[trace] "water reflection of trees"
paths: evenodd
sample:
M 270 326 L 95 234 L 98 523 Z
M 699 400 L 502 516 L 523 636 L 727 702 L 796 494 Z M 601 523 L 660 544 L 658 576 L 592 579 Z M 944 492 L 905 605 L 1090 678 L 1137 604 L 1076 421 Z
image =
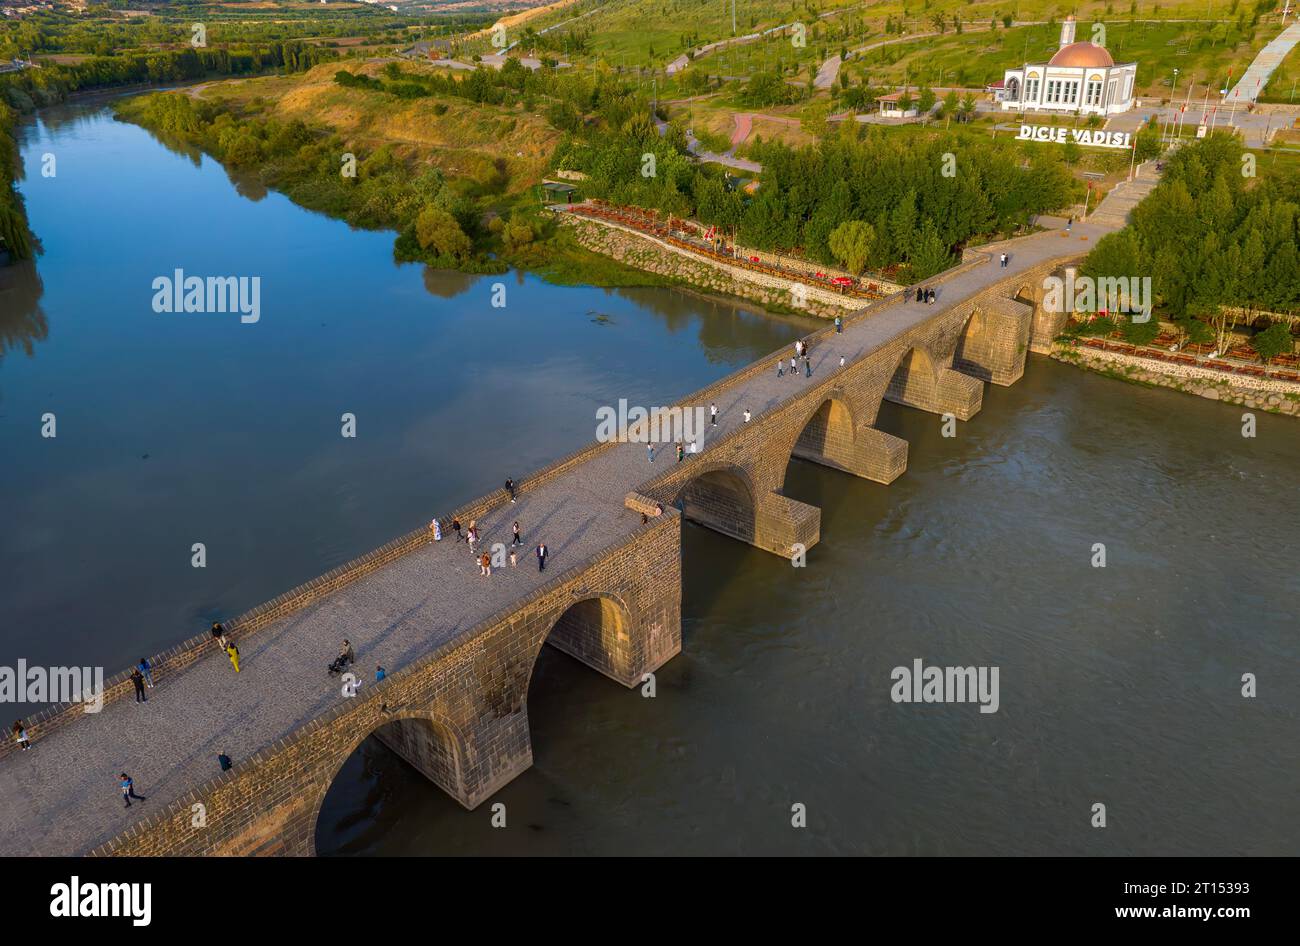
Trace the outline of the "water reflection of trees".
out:
M 33 355 L 36 343 L 48 338 L 48 322 L 39 302 L 43 292 L 43 285 L 34 262 L 30 260 L 0 268 L 0 360 L 8 351 L 21 349 L 28 356 Z
M 258 173 L 254 172 L 241 171 L 222 165 L 231 184 L 239 195 L 253 202 L 258 202 L 266 198 L 269 192 Z
M 480 277 L 476 275 L 448 270 L 440 270 L 425 266 L 423 273 L 423 280 L 426 290 L 432 295 L 439 298 L 450 299 L 467 292 Z
M 741 356 L 753 360 L 785 346 L 794 332 L 805 334 L 823 326 L 822 322 L 813 318 L 769 314 L 759 307 L 719 297 L 661 288 L 619 288 L 612 291 L 658 317 L 673 333 L 698 326 L 697 338 L 702 350 L 712 363 L 731 363 Z
M 51 137 L 64 129 L 75 130 L 80 126 L 92 124 L 104 107 L 103 102 L 97 103 L 67 103 L 41 108 L 35 114 L 35 120 L 41 125 L 46 136 Z
M 201 149 L 179 138 L 161 133 L 154 129 L 141 125 L 135 125 L 144 131 L 153 140 L 172 153 L 187 159 L 197 168 L 201 167 L 203 155 Z M 114 117 L 120 122 L 124 119 Z

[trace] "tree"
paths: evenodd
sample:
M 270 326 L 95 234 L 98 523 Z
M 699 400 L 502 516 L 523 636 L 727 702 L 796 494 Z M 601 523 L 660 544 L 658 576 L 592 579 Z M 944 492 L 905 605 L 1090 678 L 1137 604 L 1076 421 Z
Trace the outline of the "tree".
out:
M 416 220 L 416 236 L 421 248 L 426 250 L 433 249 L 438 255 L 459 259 L 469 254 L 471 243 L 452 214 L 439 208 L 430 206 L 421 211 Z
M 1193 318 L 1187 318 L 1174 321 L 1175 326 L 1188 343 L 1195 344 L 1208 344 L 1214 340 L 1215 334 L 1212 328 L 1203 321 Z
M 950 89 L 943 99 L 942 108 L 940 113 L 940 117 L 945 117 L 949 119 L 958 112 L 959 106 L 959 98 L 955 89 Z
M 911 267 L 915 279 L 926 279 L 948 268 L 951 262 L 951 255 L 948 248 L 943 243 L 932 220 L 927 219 L 914 241 L 909 254 Z
M 1266 362 L 1274 356 L 1294 353 L 1294 343 L 1288 324 L 1284 322 L 1277 322 L 1252 337 L 1249 341 L 1250 346 L 1259 356 L 1262 362 Z
M 532 226 L 527 222 L 521 219 L 513 219 L 502 229 L 502 236 L 503 244 L 507 251 L 518 251 L 532 242 L 535 236 Z
M 870 256 L 876 240 L 875 230 L 871 225 L 859 220 L 850 220 L 841 224 L 830 233 L 828 243 L 831 251 L 849 272 L 857 276 L 862 272 Z
M 1156 319 L 1152 318 L 1145 322 L 1136 322 L 1131 319 L 1126 319 L 1122 325 L 1122 329 L 1125 339 L 1134 345 L 1149 345 L 1160 333 L 1159 323 Z

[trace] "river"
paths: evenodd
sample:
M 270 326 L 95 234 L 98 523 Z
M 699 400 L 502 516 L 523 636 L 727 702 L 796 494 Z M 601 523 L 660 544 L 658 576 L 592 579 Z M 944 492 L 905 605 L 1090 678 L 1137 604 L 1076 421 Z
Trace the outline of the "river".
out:
M 686 526 L 682 653 L 659 671 L 653 700 L 547 650 L 529 693 L 536 765 L 492 798 L 507 805 L 507 828 L 492 827 L 490 805 L 468 813 L 372 740 L 355 753 L 329 792 L 316 840 L 324 854 L 1052 854 L 1300 854 L 1296 735 L 1300 728 L 1300 647 L 1296 627 L 1299 431 L 1294 420 L 1260 415 L 1256 437 L 1242 437 L 1241 410 L 1168 391 L 1136 388 L 1035 357 L 1017 386 L 986 389 L 983 411 L 946 439 L 935 416 L 885 405 L 878 425 L 910 442 L 909 470 L 888 488 L 795 461 L 786 492 L 822 508 L 822 538 L 804 569 L 693 526 Z M 125 666 L 285 590 L 591 440 L 596 407 L 615 400 L 665 404 L 790 341 L 810 324 L 683 292 L 554 287 L 530 275 L 475 278 L 393 263 L 391 234 L 357 231 L 230 176 L 211 159 L 177 153 L 95 103 L 48 109 L 22 130 L 23 194 L 45 254 L 0 285 L 0 481 L 0 663 Z M 154 313 L 152 280 L 180 268 L 188 274 L 260 276 L 262 316 Z M 1000 709 L 892 702 L 891 669 L 925 664 L 999 667 Z M 806 806 L 807 828 L 791 827 L 792 805 Z M 355 415 L 357 437 L 340 437 L 343 414 Z M 491 306 L 493 283 L 505 283 L 507 306 Z M 1245 673 L 1257 676 L 1258 697 L 1242 697 Z M 41 437 L 44 414 L 55 415 L 57 437 Z M 1105 805 L 1107 826 L 1092 827 L 1094 804 Z M 1106 546 L 1106 568 L 1092 567 L 1097 542 Z

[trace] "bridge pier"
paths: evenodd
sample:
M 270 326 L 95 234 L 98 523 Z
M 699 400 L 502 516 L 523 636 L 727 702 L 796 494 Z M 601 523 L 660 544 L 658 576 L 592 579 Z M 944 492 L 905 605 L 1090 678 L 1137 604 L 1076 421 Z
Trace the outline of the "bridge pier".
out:
M 908 443 L 902 439 L 869 426 L 859 427 L 850 437 L 836 436 L 833 430 L 823 430 L 810 423 L 798 440 L 792 452 L 795 457 L 845 472 L 871 481 L 887 485 L 906 470 Z
M 820 508 L 799 501 L 772 491 L 760 504 L 756 512 L 757 528 L 751 544 L 785 558 L 790 558 L 797 544 L 805 551 L 813 547 L 820 539 Z
M 820 537 L 820 509 L 785 496 L 774 490 L 755 489 L 741 474 L 724 469 L 714 469 L 689 481 L 681 491 L 678 499 L 683 517 L 729 537 L 787 558 L 791 556 L 794 545 L 799 544 L 806 550 L 816 544 Z
M 480 720 L 467 741 L 464 777 L 457 790 L 448 792 L 464 807 L 471 810 L 487 799 L 532 765 L 533 759 L 526 703 L 504 717 Z
M 884 399 L 907 406 L 938 414 L 952 414 L 959 420 L 968 420 L 976 414 L 982 405 L 983 384 L 980 380 L 953 369 L 947 368 L 936 370 L 934 384 L 928 384 L 891 381 Z
M 953 368 L 979 380 L 1005 386 L 1012 384 L 1023 376 L 1034 318 L 1034 306 L 1016 299 L 997 297 L 982 304 L 973 314 L 954 355 Z
M 1032 325 L 1029 344 L 1031 351 L 1042 354 L 1050 354 L 1055 339 L 1063 331 L 1068 320 L 1068 314 L 1062 306 L 1058 310 L 1050 309 L 1043 305 L 1044 288 L 1040 285 L 1023 293 L 1032 297 Z M 1062 271 L 1065 279 L 1072 280 L 1077 273 L 1077 268 L 1073 265 L 1064 267 Z

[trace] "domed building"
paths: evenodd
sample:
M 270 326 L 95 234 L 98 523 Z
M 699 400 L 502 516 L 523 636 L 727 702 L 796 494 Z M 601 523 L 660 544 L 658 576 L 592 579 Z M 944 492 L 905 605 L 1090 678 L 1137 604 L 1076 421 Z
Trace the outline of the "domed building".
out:
M 1003 80 L 993 88 L 1004 111 L 1040 111 L 1070 114 L 1092 114 L 1107 115 L 1126 111 L 1134 107 L 1133 94 L 1137 62 L 1116 64 L 1105 47 L 1088 41 L 1075 42 L 1076 20 L 1070 15 L 1062 24 L 1059 50 L 1046 63 L 1027 63 L 1021 67 L 1006 70 Z

